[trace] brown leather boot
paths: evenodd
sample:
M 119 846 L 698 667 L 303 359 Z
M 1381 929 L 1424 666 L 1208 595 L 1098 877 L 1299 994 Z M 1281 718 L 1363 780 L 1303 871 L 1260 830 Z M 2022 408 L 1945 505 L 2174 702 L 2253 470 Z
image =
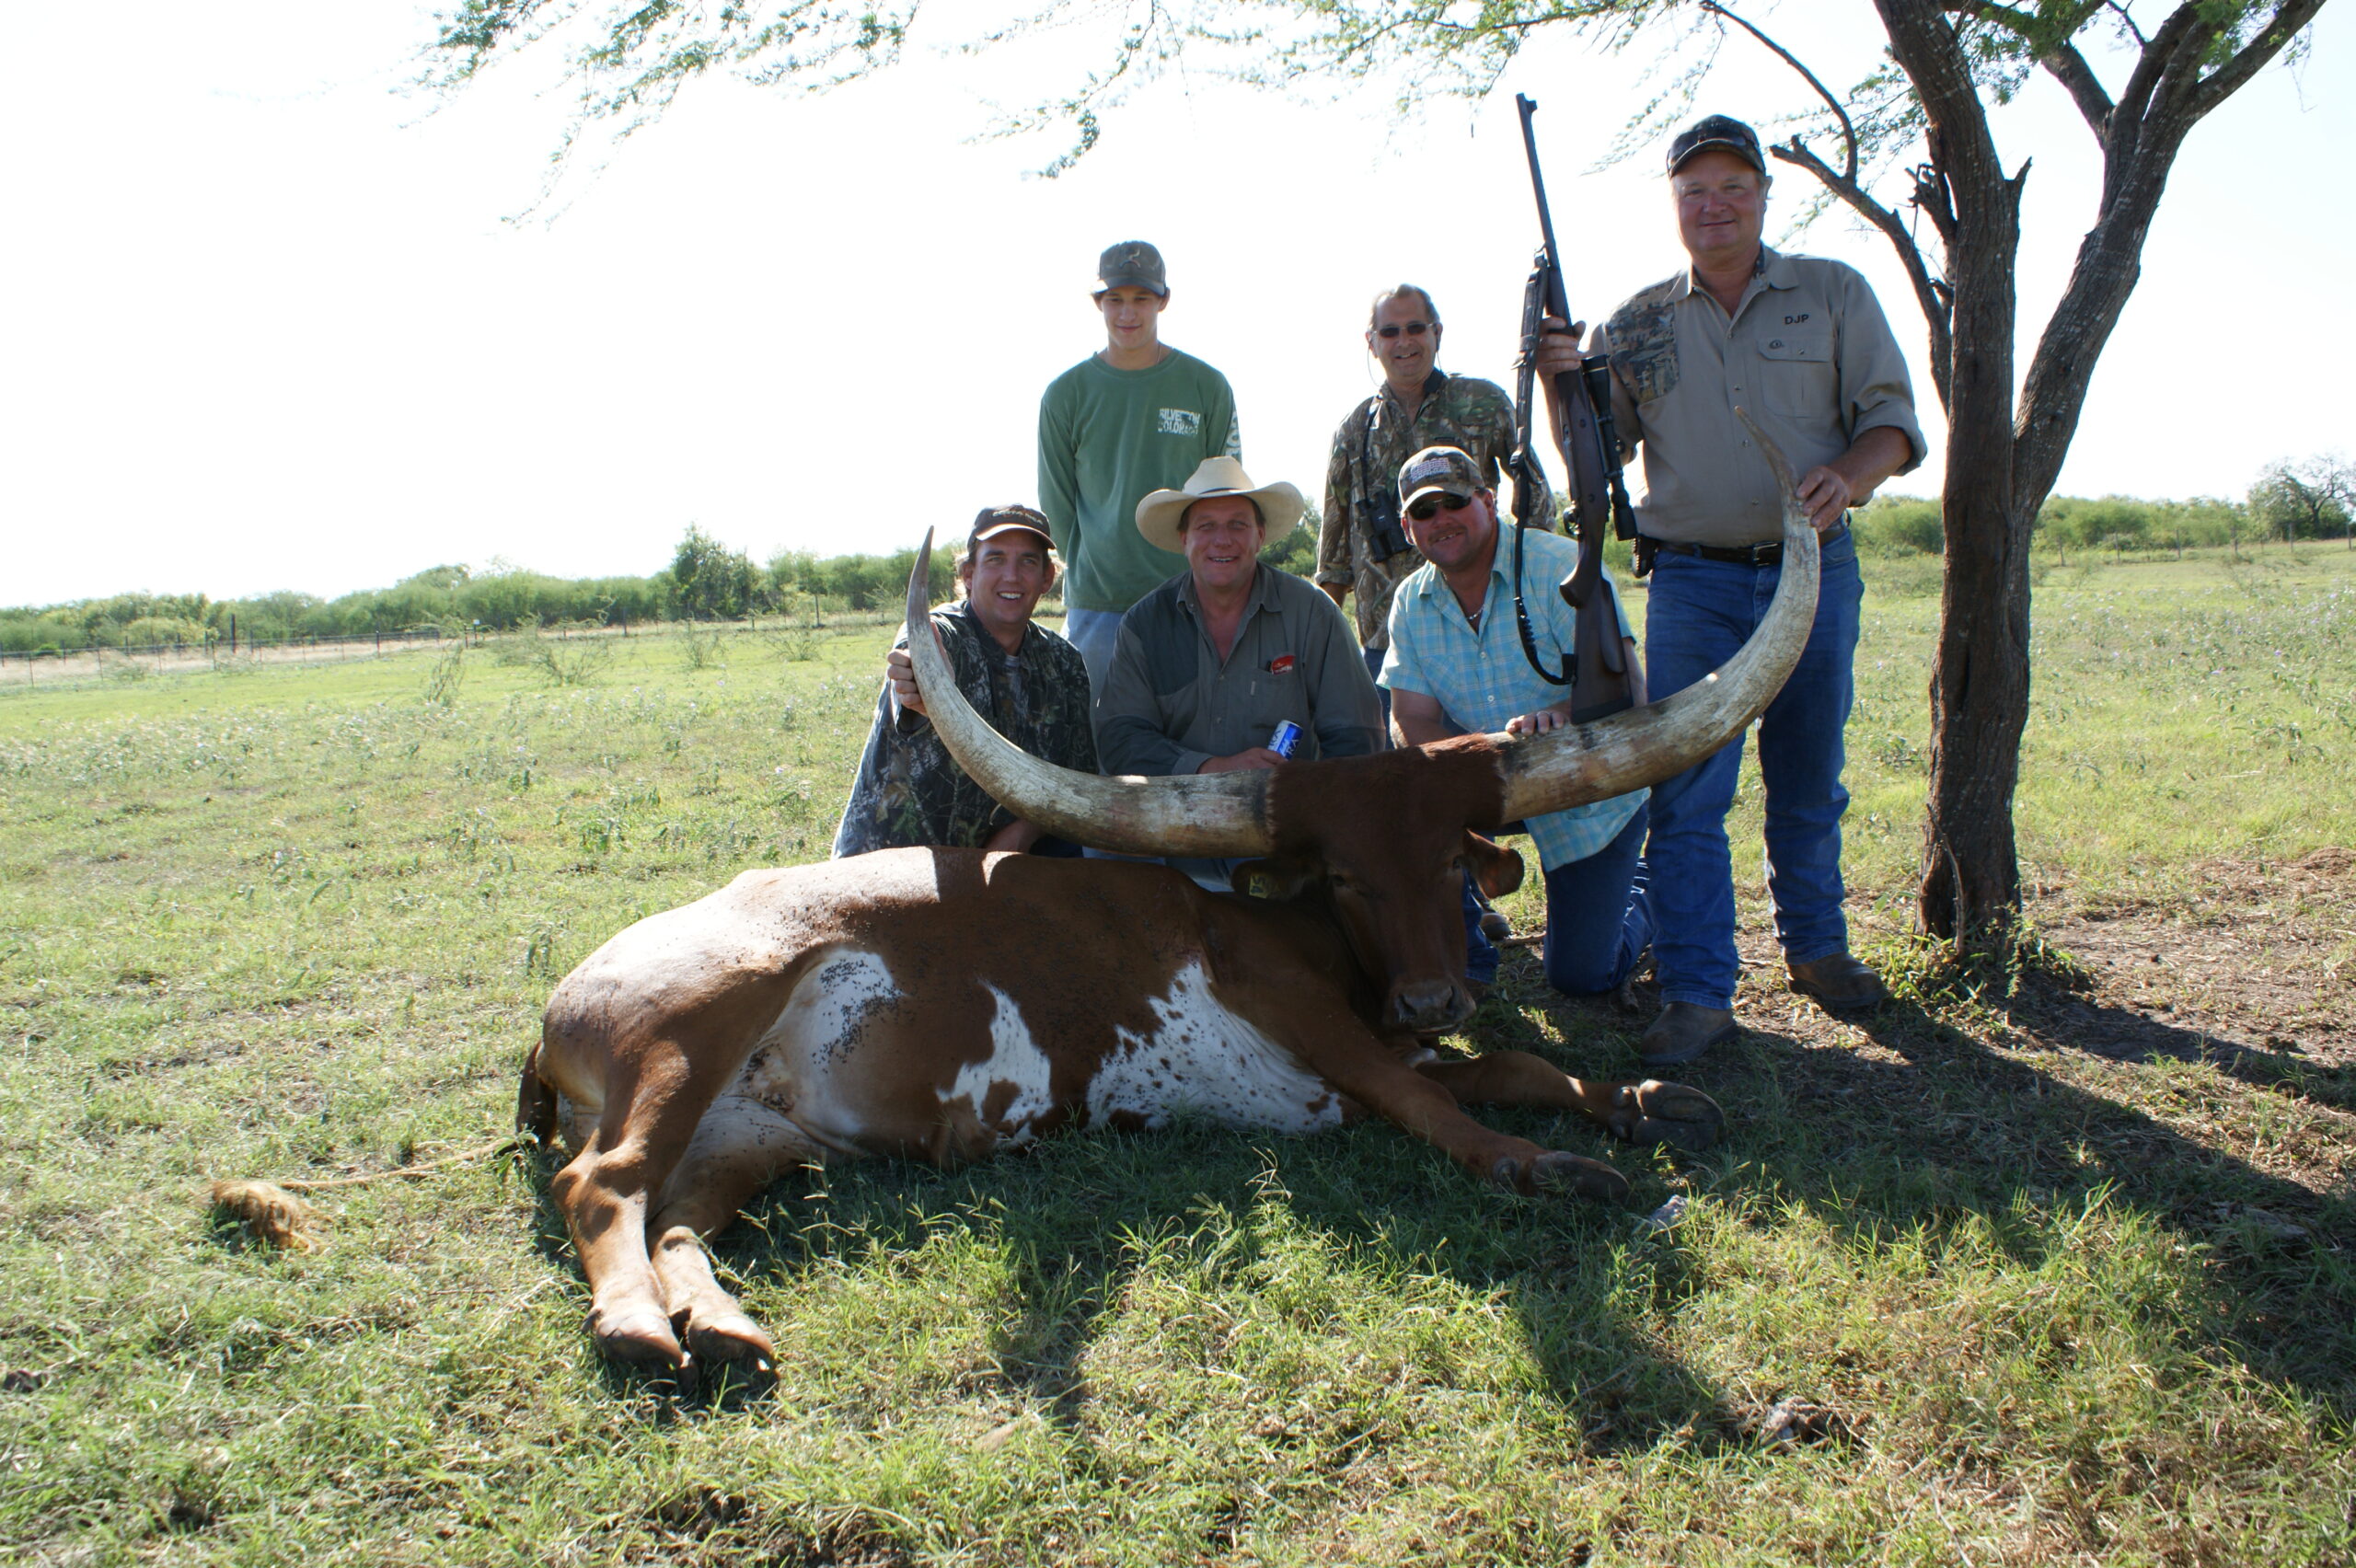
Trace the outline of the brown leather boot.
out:
M 1712 1046 L 1731 1039 L 1738 1031 L 1731 1010 L 1682 1002 L 1669 1002 L 1638 1042 L 1641 1058 L 1646 1070 L 1686 1063 L 1700 1057 Z
M 1804 963 L 1791 963 L 1787 966 L 1793 991 L 1815 999 L 1825 1010 L 1838 1014 L 1872 1011 L 1888 999 L 1888 991 L 1877 974 L 1868 966 L 1843 951 Z

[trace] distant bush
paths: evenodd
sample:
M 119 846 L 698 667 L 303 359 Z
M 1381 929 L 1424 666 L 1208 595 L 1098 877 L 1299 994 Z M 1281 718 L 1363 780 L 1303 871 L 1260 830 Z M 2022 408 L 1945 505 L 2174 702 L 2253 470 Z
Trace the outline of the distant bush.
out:
M 1304 577 L 1314 578 L 1317 563 L 1318 531 L 1312 524 L 1289 530 L 1279 539 L 1272 541 L 1261 553 L 1261 560 L 1281 570 Z
M 2100 498 L 2054 497 L 2041 509 L 2036 525 L 2036 543 L 2065 554 L 2072 549 L 2127 551 L 2174 550 L 2250 542 L 2255 536 L 2246 508 L 2236 503 L 2205 496 L 2186 501 L 2151 501 L 2113 494 Z
M 780 551 L 762 566 L 691 528 L 664 569 L 643 576 L 563 579 L 494 561 L 481 568 L 445 563 L 411 574 L 392 585 L 328 599 L 291 590 L 218 602 L 201 594 L 124 594 L 60 605 L 0 608 L 0 651 L 14 655 L 179 644 L 226 650 L 233 624 L 239 646 L 297 638 L 368 637 L 434 627 L 500 631 L 568 625 L 607 626 L 699 617 L 776 617 L 807 627 L 837 611 L 890 612 L 904 594 L 915 551 L 822 558 L 804 550 Z M 2039 513 L 2034 539 L 2039 550 L 2165 550 L 2254 544 L 2282 533 L 2292 497 L 2281 473 L 2270 469 L 2251 505 L 2213 498 L 2152 502 L 2131 497 L 2054 497 Z M 1939 505 L 1934 499 L 1885 494 L 1854 513 L 1854 526 L 1863 550 L 1897 559 L 1938 556 L 1944 547 Z M 1306 578 L 1315 572 L 1316 531 L 1304 525 L 1273 541 L 1262 559 Z M 2347 527 L 2340 503 L 2327 496 L 2287 525 L 2298 538 Z M 935 547 L 930 571 L 929 595 L 937 604 L 953 595 L 953 561 L 962 538 Z M 1606 558 L 1624 572 L 1627 548 L 1614 540 Z
M 1940 502 L 1934 499 L 1906 496 L 1883 495 L 1852 514 L 1852 522 L 1860 549 L 1872 553 L 1889 554 L 1905 553 L 1940 555 L 1944 549 L 1944 533 Z

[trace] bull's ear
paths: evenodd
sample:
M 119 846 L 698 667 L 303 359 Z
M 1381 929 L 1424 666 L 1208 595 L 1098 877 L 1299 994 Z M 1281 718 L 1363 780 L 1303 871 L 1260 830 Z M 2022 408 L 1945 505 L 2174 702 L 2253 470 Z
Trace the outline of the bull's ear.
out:
M 1313 863 L 1290 858 L 1248 859 L 1238 864 L 1231 872 L 1230 888 L 1242 895 L 1282 903 L 1297 898 L 1322 879 L 1322 868 Z
M 1462 860 L 1468 873 L 1473 877 L 1486 896 L 1493 899 L 1507 895 L 1518 890 L 1524 880 L 1525 865 L 1517 850 L 1498 845 L 1478 834 L 1468 831 L 1464 835 Z

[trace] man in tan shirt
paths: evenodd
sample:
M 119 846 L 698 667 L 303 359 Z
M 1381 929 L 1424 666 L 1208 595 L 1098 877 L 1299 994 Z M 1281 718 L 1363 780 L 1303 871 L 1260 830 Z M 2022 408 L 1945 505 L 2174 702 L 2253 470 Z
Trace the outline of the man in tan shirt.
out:
M 1611 357 L 1617 430 L 1641 456 L 1644 491 L 1634 507 L 1653 559 L 1646 638 L 1651 689 L 1664 696 L 1700 680 L 1739 648 L 1766 610 L 1781 571 L 1780 501 L 1772 474 L 1734 414 L 1746 409 L 1790 457 L 1824 549 L 1817 622 L 1798 666 L 1760 721 L 1768 884 L 1793 987 L 1835 1011 L 1866 1010 L 1887 998 L 1879 977 L 1848 953 L 1840 867 L 1843 730 L 1854 698 L 1852 666 L 1862 593 L 1846 512 L 1925 455 L 1905 363 L 1868 284 L 1842 262 L 1774 252 L 1761 241 L 1771 183 L 1755 133 L 1740 121 L 1714 114 L 1679 134 L 1668 153 L 1669 183 L 1689 268 L 1626 300 L 1587 345 Z M 1730 850 L 1724 825 L 1740 769 L 1741 740 L 1652 792 L 1646 857 L 1657 924 L 1653 952 L 1665 1006 L 1640 1045 L 1648 1066 L 1689 1061 L 1735 1032 L 1730 1004 L 1738 977 Z M 1553 373 L 1577 368 L 1576 329 L 1556 323 L 1539 357 L 1550 398 Z

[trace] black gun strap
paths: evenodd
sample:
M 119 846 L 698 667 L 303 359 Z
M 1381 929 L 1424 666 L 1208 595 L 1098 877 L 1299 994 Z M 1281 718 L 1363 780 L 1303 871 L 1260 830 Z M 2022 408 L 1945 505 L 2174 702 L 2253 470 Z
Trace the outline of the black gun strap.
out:
M 1571 686 L 1576 669 L 1576 655 L 1566 656 L 1561 674 L 1551 673 L 1541 661 L 1536 650 L 1522 585 L 1522 536 L 1525 525 L 1518 519 L 1514 529 L 1512 584 L 1516 622 L 1522 651 L 1532 671 L 1547 683 L 1555 686 Z

